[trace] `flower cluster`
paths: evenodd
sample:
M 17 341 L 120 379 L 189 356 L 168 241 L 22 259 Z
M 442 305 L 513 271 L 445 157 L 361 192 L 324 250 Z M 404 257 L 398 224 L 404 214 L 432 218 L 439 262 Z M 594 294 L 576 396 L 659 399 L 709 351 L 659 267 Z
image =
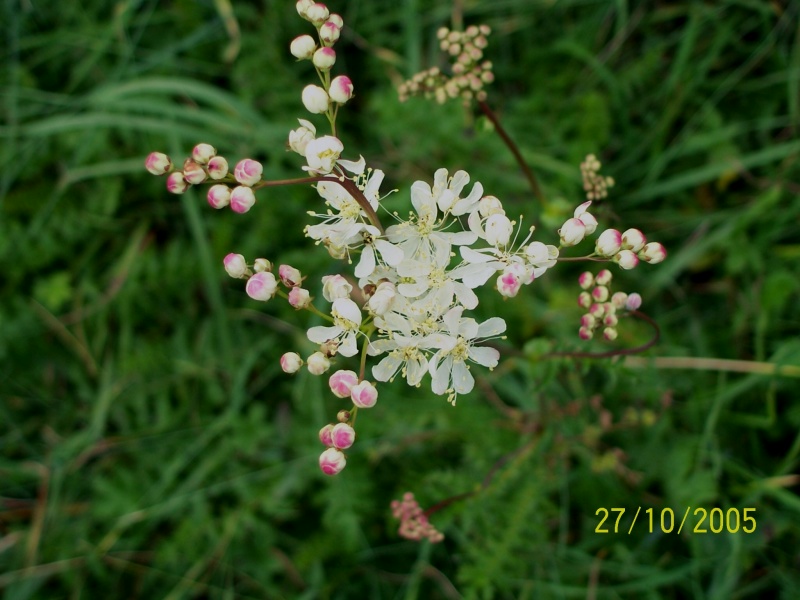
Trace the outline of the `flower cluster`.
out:
M 599 200 L 608 196 L 608 189 L 614 186 L 614 179 L 607 176 L 602 176 L 598 173 L 602 165 L 592 153 L 586 157 L 585 161 L 581 163 L 580 167 L 583 183 L 583 188 L 586 193 L 587 200 Z
M 610 286 L 613 276 L 609 269 L 602 269 L 595 275 L 588 271 L 581 274 L 578 280 L 583 291 L 579 294 L 578 305 L 588 311 L 580 319 L 579 337 L 584 340 L 592 339 L 596 330 L 602 329 L 603 338 L 609 341 L 617 339 L 618 311 L 636 311 L 641 305 L 641 296 L 637 293 L 627 294 L 623 292 L 617 292 L 611 295 Z
M 485 85 L 494 81 L 491 61 L 483 61 L 483 50 L 488 45 L 487 38 L 491 31 L 487 25 L 469 26 L 464 32 L 453 31 L 445 27 L 440 28 L 437 33 L 437 37 L 440 41 L 440 48 L 450 56 L 452 60 L 450 77 L 437 67 L 430 68 L 414 75 L 411 79 L 400 85 L 398 92 L 400 101 L 405 101 L 411 96 L 422 95 L 428 98 L 435 98 L 438 103 L 443 104 L 447 99 L 460 98 L 466 102 L 476 99 L 482 101 L 486 99 Z
M 397 533 L 402 537 L 410 540 L 419 541 L 423 539 L 427 539 L 432 543 L 439 543 L 444 539 L 444 535 L 435 528 L 430 522 L 419 505 L 411 492 L 408 492 L 403 495 L 402 501 L 394 500 L 391 504 L 392 513 L 395 518 L 400 520 L 400 525 Z
M 285 373 L 298 373 L 305 366 L 310 375 L 321 376 L 332 370 L 327 383 L 333 396 L 345 402 L 335 418 L 318 432 L 323 447 L 318 464 L 324 475 L 341 473 L 347 462 L 346 452 L 356 441 L 356 414 L 377 404 L 379 386 L 401 378 L 410 386 L 429 385 L 433 394 L 445 397 L 451 405 L 474 388 L 473 367 L 495 368 L 501 353 L 486 342 L 504 335 L 507 323 L 498 315 L 480 320 L 470 314 L 479 306 L 478 288 L 487 287 L 508 300 L 556 266 L 564 250 L 577 246 L 598 229 L 598 220 L 589 210 L 594 199 L 605 197 L 612 180 L 598 176 L 599 164 L 591 155 L 581 167 L 588 197 L 555 233 L 533 240 L 536 229 L 508 215 L 501 200 L 489 194 L 463 170 L 436 169 L 431 180 L 413 182 L 407 194 L 412 209 L 405 215 L 384 205 L 401 195 L 381 194 L 384 172 L 368 167 L 364 157 L 345 159 L 345 147 L 336 130 L 337 111 L 353 97 L 353 84 L 347 75 L 331 76 L 344 20 L 313 0 L 297 1 L 297 13 L 316 28 L 316 36 L 302 34 L 290 43 L 291 56 L 313 63 L 321 85 L 308 84 L 298 99 L 308 113 L 288 135 L 287 148 L 302 157 L 304 176 L 294 180 L 262 181 L 263 166 L 249 157 L 238 161 L 230 174 L 227 160 L 206 142 L 197 145 L 178 171 L 169 156 L 153 151 L 144 162 L 149 173 L 167 176 L 167 190 L 180 194 L 195 184 L 212 183 L 206 195 L 210 206 L 246 213 L 255 205 L 255 190 L 272 185 L 311 184 L 318 200 L 303 233 L 341 264 L 341 272 L 308 281 L 296 267 L 259 258 L 249 264 L 243 255 L 231 252 L 221 261 L 230 277 L 245 280 L 245 293 L 256 301 L 286 300 L 296 310 L 312 313 L 317 321 L 306 330 L 308 352 L 284 352 L 279 363 Z M 489 27 L 474 26 L 461 33 L 443 29 L 438 35 L 442 49 L 454 59 L 451 78 L 432 70 L 405 84 L 401 94 L 432 93 L 441 101 L 447 98 L 484 99 L 483 85 L 492 81 L 491 64 L 482 59 Z M 642 299 L 636 294 L 610 293 L 611 272 L 605 268 L 597 274 L 583 273 L 579 303 L 587 312 L 581 319 L 580 337 L 590 339 L 601 327 L 606 341 L 616 338 L 619 312 L 636 310 Z M 575 258 L 614 263 L 629 270 L 642 261 L 655 264 L 667 257 L 663 245 L 647 241 L 638 229 L 601 231 L 591 255 Z M 442 540 L 409 493 L 392 507 L 404 538 Z M 312 120 L 323 114 L 331 130 L 322 136 Z M 395 222 L 389 228 L 382 225 L 380 214 L 391 214 Z M 322 296 L 315 304 L 312 289 Z

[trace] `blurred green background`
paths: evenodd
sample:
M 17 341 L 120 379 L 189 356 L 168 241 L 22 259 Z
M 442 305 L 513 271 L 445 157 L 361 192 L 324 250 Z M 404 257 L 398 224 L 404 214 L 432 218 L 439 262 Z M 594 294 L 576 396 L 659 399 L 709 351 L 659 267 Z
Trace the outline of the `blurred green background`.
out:
M 594 151 L 618 184 L 595 212 L 603 226 L 638 227 L 671 251 L 666 263 L 616 275 L 615 289 L 640 292 L 663 337 L 642 362 L 548 359 L 546 352 L 608 348 L 602 342 L 578 343 L 577 266 L 563 264 L 509 302 L 484 293 L 480 317 L 502 314 L 525 357 L 508 357 L 454 408 L 427 390 L 384 385 L 378 405 L 359 419 L 359 438 L 340 477 L 327 478 L 319 472 L 317 431 L 341 409 L 321 377 L 283 375 L 276 360 L 285 350 L 312 351 L 303 329 L 314 323 L 282 303 L 256 304 L 222 271 L 221 258 L 230 251 L 295 264 L 313 280 L 342 268 L 303 240 L 301 229 L 319 198 L 307 187 L 269 189 L 247 216 L 209 209 L 201 191 L 173 197 L 142 166 L 147 152 L 160 149 L 181 161 L 196 142 L 207 141 L 232 160 L 247 156 L 264 161 L 266 178 L 299 177 L 302 160 L 284 149 L 287 132 L 305 117 L 299 91 L 315 76 L 287 53 L 290 39 L 312 28 L 297 17 L 293 2 L 222 0 L 44 2 L 8 0 L 3 4 L 0 149 L 0 592 L 8 600 L 77 598 L 786 598 L 800 598 L 800 384 L 800 167 L 800 3 L 793 1 L 465 0 L 456 6 L 456 19 L 493 27 L 488 53 L 498 78 L 488 97 L 552 200 L 536 239 L 553 243 L 557 225 L 581 199 L 578 163 Z M 514 214 L 540 212 L 512 158 L 484 119 L 453 104 L 397 103 L 394 86 L 417 70 L 440 62 L 434 33 L 454 16 L 450 1 L 406 0 L 397 2 L 331 2 L 346 24 L 335 72 L 350 74 L 358 94 L 342 114 L 344 145 L 387 173 L 386 189 L 401 189 L 391 202 L 403 208 L 413 179 L 431 180 L 435 168 L 465 169 Z M 400 539 L 388 506 L 410 489 L 425 507 L 460 493 L 480 491 L 431 517 L 447 539 L 435 547 Z M 693 532 L 676 528 L 686 508 L 755 509 L 756 532 Z M 632 347 L 650 338 L 647 326 L 626 322 L 614 347 Z M 613 512 L 598 534 L 599 508 L 627 508 L 615 535 Z M 662 533 L 659 519 L 667 508 L 677 515 L 673 533 Z M 499 459 L 516 450 L 482 491 L 479 485 Z M 656 515 L 652 534 L 643 511 Z M 628 534 L 637 506 L 643 513 Z

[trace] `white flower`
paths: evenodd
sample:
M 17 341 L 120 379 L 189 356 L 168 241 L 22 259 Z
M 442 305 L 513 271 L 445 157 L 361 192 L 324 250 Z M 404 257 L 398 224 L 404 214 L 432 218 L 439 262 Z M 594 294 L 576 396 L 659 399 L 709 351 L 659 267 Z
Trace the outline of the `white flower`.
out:
M 438 395 L 449 393 L 448 401 L 454 404 L 459 393 L 467 393 L 474 388 L 474 380 L 466 363 L 468 360 L 493 369 L 499 361 L 499 352 L 493 348 L 473 346 L 480 339 L 496 336 L 504 332 L 506 328 L 504 320 L 498 317 L 491 318 L 479 325 L 473 318 L 462 319 L 463 307 L 454 307 L 442 318 L 448 335 L 439 334 L 439 349 L 429 361 L 429 371 L 432 376 L 432 391 Z
M 344 148 L 342 143 L 338 138 L 331 136 L 323 136 L 307 142 L 305 152 L 305 156 L 309 166 L 302 168 L 313 174 L 327 174 L 332 171 L 340 155 Z
M 308 339 L 313 342 L 322 344 L 330 340 L 335 340 L 339 342 L 338 351 L 342 356 L 349 357 L 354 356 L 358 351 L 356 338 L 362 319 L 361 312 L 356 303 L 348 298 L 339 298 L 333 301 L 331 313 L 334 319 L 334 326 L 316 326 L 309 329 L 307 333 Z
M 380 239 L 380 232 L 375 226 L 365 226 L 363 235 L 364 245 L 359 263 L 356 267 L 354 273 L 356 277 L 363 278 L 367 277 L 373 273 L 377 265 L 377 261 L 376 254 L 379 254 L 384 263 L 391 267 L 395 267 L 400 264 L 404 257 L 403 251 L 398 247 L 383 239 Z
M 541 277 L 546 271 L 556 265 L 559 254 L 559 250 L 556 246 L 534 241 L 529 244 L 525 249 L 525 255 L 528 262 L 534 269 L 533 273 L 535 278 Z
M 414 308 L 420 311 L 431 313 L 437 316 L 443 314 L 452 306 L 454 297 L 466 308 L 473 309 L 478 305 L 478 298 L 467 285 L 452 278 L 447 271 L 449 260 L 449 254 L 444 260 L 430 261 L 405 260 L 397 266 L 397 272 L 401 277 L 410 281 L 402 281 L 397 286 L 398 292 L 407 298 L 419 298 L 414 303 Z
M 513 224 L 506 215 L 495 213 L 488 217 L 485 224 L 485 238 L 488 243 L 493 246 L 507 246 L 513 233 Z
M 288 142 L 290 149 L 299 154 L 305 156 L 306 148 L 309 142 L 315 139 L 316 130 L 314 125 L 308 121 L 303 119 L 299 119 L 301 127 L 295 130 L 290 130 Z
M 329 302 L 333 302 L 338 299 L 343 298 L 349 298 L 349 295 L 352 290 L 352 285 L 341 275 L 336 274 L 336 275 L 322 276 L 323 290 L 323 297 Z

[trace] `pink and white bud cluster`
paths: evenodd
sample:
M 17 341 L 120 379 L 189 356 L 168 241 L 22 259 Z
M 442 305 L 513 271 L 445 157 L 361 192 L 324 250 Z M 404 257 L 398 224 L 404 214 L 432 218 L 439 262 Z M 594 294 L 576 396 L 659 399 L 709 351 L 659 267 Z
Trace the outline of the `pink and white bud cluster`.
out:
M 225 184 L 218 184 L 211 187 L 207 193 L 208 204 L 217 210 L 228 206 L 235 212 L 242 214 L 248 212 L 257 201 L 252 187 L 260 181 L 263 171 L 263 167 L 261 163 L 252 159 L 247 158 L 239 161 L 234 168 L 233 177 L 240 185 L 232 189 Z M 223 165 L 222 162 L 213 164 L 215 168 L 212 178 L 217 179 L 224 177 L 228 174 L 228 166 L 226 161 Z M 212 173 L 212 164 L 209 162 L 209 173 Z M 223 157 L 216 157 L 213 161 Z
M 412 96 L 421 95 L 427 98 L 434 98 L 440 105 L 450 98 L 461 98 L 466 104 L 475 99 L 482 101 L 486 99 L 485 86 L 494 81 L 491 61 L 483 61 L 483 51 L 488 45 L 487 36 L 492 32 L 487 25 L 473 26 L 467 28 L 464 32 L 452 31 L 444 27 L 437 32 L 441 50 L 447 53 L 451 59 L 452 76 L 448 77 L 437 68 L 429 69 L 418 73 L 399 87 L 398 92 L 401 103 Z
M 614 229 L 610 229 L 603 231 L 596 241 L 595 251 L 598 255 L 610 258 L 622 268 L 628 270 L 635 268 L 640 260 L 652 264 L 656 264 L 663 261 L 666 257 L 666 250 L 662 244 L 655 242 L 647 243 L 645 236 L 640 230 L 631 228 L 622 233 Z
M 432 543 L 439 543 L 444 539 L 444 535 L 435 528 L 430 522 L 424 512 L 415 499 L 413 493 L 408 492 L 403 495 L 402 501 L 394 500 L 390 505 L 394 518 L 400 519 L 400 525 L 397 533 L 403 538 L 416 541 L 427 539 Z
M 617 338 L 618 334 L 617 330 L 618 320 L 617 312 L 625 310 L 630 311 L 637 310 L 641 305 L 641 297 L 638 293 L 627 294 L 623 292 L 617 292 L 612 295 L 610 291 L 610 286 L 613 276 L 609 269 L 603 269 L 593 276 L 590 272 L 583 272 L 578 279 L 579 284 L 583 290 L 578 296 L 578 305 L 589 312 L 582 315 L 580 320 L 579 337 L 584 340 L 589 340 L 593 338 L 596 331 L 602 328 L 604 340 L 611 341 Z
M 166 187 L 170 193 L 179 194 L 186 192 L 191 185 L 196 185 L 204 182 L 208 179 L 216 180 L 223 179 L 227 174 L 228 170 L 227 161 L 222 157 L 217 156 L 214 147 L 206 143 L 200 143 L 195 146 L 190 157 L 185 160 L 181 171 L 172 171 L 173 163 L 167 155 L 159 152 L 153 152 L 145 159 L 145 166 L 148 171 L 156 176 L 169 173 L 166 183 Z

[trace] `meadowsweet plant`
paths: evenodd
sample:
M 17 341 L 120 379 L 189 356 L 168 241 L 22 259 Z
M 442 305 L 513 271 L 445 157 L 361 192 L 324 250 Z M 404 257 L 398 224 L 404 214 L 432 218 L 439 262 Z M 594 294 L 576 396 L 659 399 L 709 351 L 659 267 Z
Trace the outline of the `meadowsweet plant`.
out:
M 210 207 L 245 214 L 256 208 L 258 190 L 269 186 L 309 185 L 309 219 L 303 233 L 335 262 L 340 273 L 319 277 L 304 272 L 301 266 L 231 252 L 221 260 L 230 277 L 243 280 L 246 293 L 256 301 L 287 302 L 297 310 L 312 313 L 325 324 L 307 327 L 308 347 L 288 349 L 279 362 L 284 372 L 291 374 L 305 368 L 313 375 L 326 377 L 331 395 L 342 401 L 334 422 L 321 424 L 319 467 L 326 475 L 338 475 L 347 465 L 346 451 L 357 442 L 356 415 L 376 405 L 383 385 L 424 386 L 453 406 L 476 385 L 472 369 L 493 369 L 499 363 L 506 324 L 501 314 L 478 318 L 478 288 L 487 287 L 509 300 L 565 260 L 606 262 L 610 268 L 634 269 L 642 262 L 656 264 L 667 256 L 662 244 L 647 241 L 642 231 L 602 228 L 592 213 L 592 202 L 604 198 L 614 181 L 599 174 L 601 164 L 591 155 L 581 166 L 586 197 L 556 232 L 538 232 L 525 216 L 508 214 L 501 199 L 490 194 L 464 170 L 433 169 L 429 179 L 418 181 L 393 195 L 382 191 L 384 172 L 372 168 L 357 149 L 345 148 L 336 118 L 357 90 L 349 76 L 336 73 L 336 46 L 345 23 L 323 3 L 299 0 L 296 11 L 311 27 L 292 41 L 287 51 L 298 60 L 311 62 L 319 78 L 297 92 L 306 113 L 288 134 L 288 149 L 299 156 L 300 178 L 276 181 L 262 180 L 263 166 L 254 159 L 229 160 L 207 143 L 198 143 L 182 164 L 159 152 L 149 154 L 144 165 L 151 174 L 165 176 L 167 191 L 180 195 L 193 186 L 208 184 L 206 195 Z M 486 86 L 493 81 L 492 64 L 483 58 L 490 29 L 482 24 L 461 32 L 442 29 L 437 33 L 441 48 L 451 60 L 447 72 L 437 68 L 425 70 L 400 86 L 400 100 L 421 94 L 442 103 L 452 99 L 479 103 L 488 114 Z M 638 294 L 612 290 L 613 271 L 604 267 L 596 273 L 587 271 L 579 277 L 578 304 L 584 312 L 576 329 L 583 341 L 598 335 L 613 342 L 623 316 L 637 313 L 642 301 Z M 392 506 L 404 537 L 437 541 L 442 539 L 410 494 Z M 564 257 L 564 253 L 594 237 L 594 248 L 588 254 Z M 392 204 L 397 197 L 410 197 L 412 210 L 404 215 Z

